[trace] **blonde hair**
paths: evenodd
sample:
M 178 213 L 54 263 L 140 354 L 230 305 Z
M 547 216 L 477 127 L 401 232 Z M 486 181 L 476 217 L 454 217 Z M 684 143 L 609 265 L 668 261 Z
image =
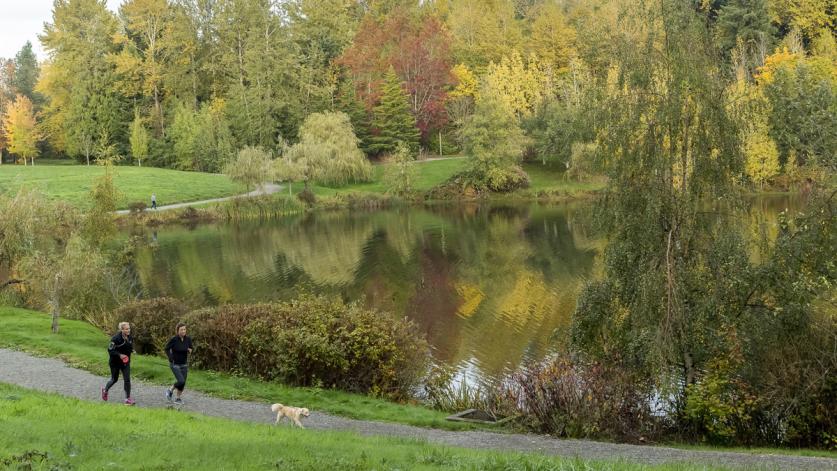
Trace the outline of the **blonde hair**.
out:
M 122 330 L 123 327 L 127 325 L 128 326 L 130 327 L 130 323 L 128 322 L 120 322 L 118 325 L 118 329 L 121 330 Z

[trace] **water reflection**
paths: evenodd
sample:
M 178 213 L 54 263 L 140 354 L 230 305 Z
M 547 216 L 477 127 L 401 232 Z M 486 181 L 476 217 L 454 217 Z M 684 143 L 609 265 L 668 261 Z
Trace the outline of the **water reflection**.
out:
M 138 271 L 147 296 L 180 296 L 195 305 L 289 299 L 303 290 L 319 293 L 336 293 L 349 300 L 364 299 L 367 304 L 415 320 L 433 345 L 435 360 L 459 367 L 464 374 L 490 379 L 498 377 L 524 361 L 542 357 L 561 340 L 555 333 L 567 332 L 581 282 L 596 273 L 604 241 L 591 234 L 589 203 L 546 206 L 493 206 L 463 205 L 371 212 L 327 212 L 287 218 L 267 223 L 202 225 L 192 229 L 167 227 L 147 236 L 151 243 L 138 255 Z M 777 213 L 789 205 L 788 201 L 759 199 L 743 222 L 750 231 L 769 231 Z

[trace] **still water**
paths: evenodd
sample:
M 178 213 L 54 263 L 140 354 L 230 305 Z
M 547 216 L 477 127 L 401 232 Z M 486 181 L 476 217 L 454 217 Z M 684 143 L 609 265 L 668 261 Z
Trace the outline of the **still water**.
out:
M 461 375 L 474 380 L 494 380 L 525 362 L 541 358 L 566 339 L 578 293 L 585 280 L 601 271 L 601 256 L 606 241 L 595 235 L 591 221 L 591 203 L 570 203 L 561 205 L 463 205 L 408 208 L 369 212 L 322 212 L 266 222 L 200 225 L 194 228 L 166 227 L 145 233 L 149 244 L 138 254 L 137 269 L 146 296 L 176 296 L 195 306 L 291 299 L 301 291 L 337 294 L 348 300 L 362 299 L 367 305 L 414 320 L 432 344 L 434 360 L 456 367 Z M 743 230 L 758 236 L 775 234 L 776 215 L 795 203 L 786 197 L 762 197 L 751 202 L 747 217 L 737 220 Z

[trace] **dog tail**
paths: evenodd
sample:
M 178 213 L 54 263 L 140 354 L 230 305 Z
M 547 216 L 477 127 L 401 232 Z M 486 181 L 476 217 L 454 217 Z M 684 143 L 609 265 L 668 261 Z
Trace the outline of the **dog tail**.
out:
M 276 412 L 281 408 L 284 406 L 282 404 L 276 403 L 271 406 L 271 410 L 274 412 Z

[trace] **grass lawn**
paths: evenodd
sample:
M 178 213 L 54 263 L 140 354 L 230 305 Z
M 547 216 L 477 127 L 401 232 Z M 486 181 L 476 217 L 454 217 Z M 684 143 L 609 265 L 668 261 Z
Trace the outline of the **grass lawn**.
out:
M 578 182 L 566 179 L 562 171 L 553 166 L 544 166 L 539 163 L 527 163 L 522 166 L 530 177 L 531 187 L 523 192 L 554 191 L 559 191 L 571 194 L 600 190 L 605 185 L 598 182 Z M 447 180 L 455 174 L 465 169 L 468 163 L 467 157 L 441 160 L 419 161 L 415 163 L 419 169 L 415 190 L 426 191 Z M 323 197 L 334 196 L 354 192 L 377 193 L 384 194 L 387 189 L 383 181 L 385 171 L 389 163 L 374 166 L 375 173 L 372 182 L 352 184 L 340 187 L 312 186 L 312 191 L 318 196 Z M 302 190 L 303 184 L 294 184 L 293 188 L 294 194 Z
M 257 400 L 271 402 L 278 397 L 292 404 L 305 404 L 312 409 L 352 418 L 393 422 L 454 430 L 477 428 L 471 424 L 445 421 L 445 413 L 414 405 L 404 405 L 361 395 L 332 390 L 313 388 L 297 388 L 198 369 L 189 371 L 189 387 L 221 398 Z M 108 375 L 106 348 L 108 336 L 87 322 L 61 319 L 59 334 L 50 334 L 50 316 L 41 312 L 0 306 L 0 347 L 6 347 L 62 359 L 72 365 L 100 375 L 104 378 Z M 172 377 L 167 362 L 164 357 L 136 355 L 132 363 L 132 376 L 153 383 L 163 385 L 170 384 Z
M 162 205 L 228 196 L 245 192 L 245 188 L 229 180 L 226 176 L 196 172 L 187 172 L 157 168 L 124 166 L 114 168 L 114 181 L 121 194 L 118 205 L 119 209 L 126 208 L 130 202 L 142 201 L 150 206 L 150 195 L 156 193 L 158 204 Z M 105 168 L 97 165 L 40 165 L 36 162 L 36 166 L 4 165 L 0 166 L 0 193 L 14 192 L 23 186 L 39 190 L 50 198 L 62 200 L 86 208 L 89 204 L 89 193 L 97 178 L 104 174 Z
M 535 192 L 542 191 L 559 191 L 571 194 L 601 190 L 606 186 L 601 182 L 579 182 L 565 178 L 563 171 L 549 164 L 545 166 L 538 162 L 531 162 L 523 164 L 523 169 L 529 175 L 530 181 L 530 186 L 529 191 Z
M 661 470 L 700 470 L 721 469 L 701 465 L 679 464 L 649 466 L 613 461 L 590 461 L 511 452 L 478 451 L 430 444 L 415 440 L 387 437 L 365 437 L 349 432 L 326 432 L 305 430 L 282 426 L 243 423 L 172 410 L 131 408 L 113 404 L 98 404 L 28 390 L 0 383 L 0 467 L 8 469 L 214 469 L 352 470 L 441 469 L 472 470 Z

